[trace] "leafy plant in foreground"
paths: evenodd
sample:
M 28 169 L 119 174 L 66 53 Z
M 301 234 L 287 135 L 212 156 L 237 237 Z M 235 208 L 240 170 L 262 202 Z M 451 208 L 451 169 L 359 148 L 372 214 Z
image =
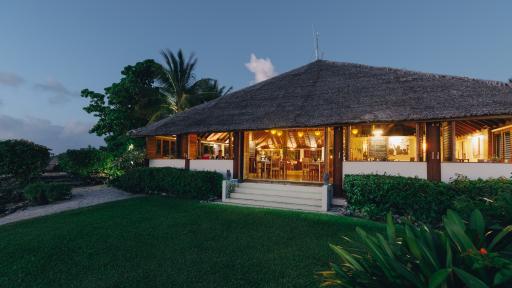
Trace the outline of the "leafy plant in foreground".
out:
M 360 228 L 356 229 L 359 239 L 355 241 L 348 239 L 353 246 L 360 242 L 359 249 L 350 249 L 342 246 L 330 245 L 341 261 L 341 265 L 331 263 L 331 271 L 320 272 L 323 282 L 321 286 L 355 287 L 509 287 L 512 283 L 511 238 L 509 234 L 512 230 L 512 224 L 498 231 L 486 231 L 485 224 L 482 214 L 477 210 L 473 211 L 468 224 L 464 223 L 457 213 L 449 210 L 443 218 L 443 225 L 441 230 L 431 230 L 426 226 L 416 227 L 409 223 L 404 226 L 403 236 L 398 235 L 390 213 L 386 217 L 387 221 L 386 234 L 377 233 L 373 236 Z

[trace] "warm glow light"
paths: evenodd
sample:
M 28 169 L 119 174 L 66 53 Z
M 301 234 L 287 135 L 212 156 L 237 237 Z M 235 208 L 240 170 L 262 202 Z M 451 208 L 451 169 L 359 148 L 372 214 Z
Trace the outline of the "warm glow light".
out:
M 269 131 L 272 133 L 270 134 L 274 135 L 278 132 L 274 129 L 273 129 Z
M 299 137 L 303 137 L 304 136 L 304 132 L 300 131 L 297 133 Z
M 351 133 L 352 131 L 352 134 L 357 135 L 359 131 L 357 130 L 359 129 L 356 128 L 352 129 Z
M 316 131 L 313 133 L 317 136 L 320 136 L 321 132 L 320 134 L 320 131 L 316 130 L 318 131 Z
M 383 135 L 383 130 L 381 129 L 376 129 L 372 131 L 372 134 L 377 137 L 379 137 Z
M 277 136 L 280 136 L 284 133 L 280 130 L 278 131 L 277 132 Z
M 427 145 L 426 143 L 423 143 L 422 146 L 423 151 L 426 151 Z

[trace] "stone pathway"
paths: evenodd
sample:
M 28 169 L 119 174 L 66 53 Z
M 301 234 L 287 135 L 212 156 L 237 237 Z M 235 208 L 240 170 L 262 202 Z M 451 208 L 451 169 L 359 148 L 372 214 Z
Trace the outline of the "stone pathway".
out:
M 37 217 L 48 215 L 60 212 L 99 204 L 108 202 L 140 196 L 132 194 L 110 187 L 103 185 L 95 186 L 73 188 L 72 193 L 72 198 L 70 199 L 47 205 L 37 206 L 31 206 L 26 209 L 17 211 L 4 217 L 0 218 L 0 225 Z

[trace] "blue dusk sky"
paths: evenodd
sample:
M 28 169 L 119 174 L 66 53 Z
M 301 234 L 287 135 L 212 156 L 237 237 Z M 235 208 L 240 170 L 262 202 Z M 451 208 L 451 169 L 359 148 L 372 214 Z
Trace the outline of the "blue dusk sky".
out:
M 0 139 L 13 138 L 26 138 L 48 146 L 58 153 L 68 149 L 102 144 L 102 139 L 87 133 L 96 120 L 81 109 L 87 102 L 79 96 L 80 90 L 87 88 L 100 92 L 106 87 L 120 79 L 120 72 L 124 66 L 149 58 L 161 61 L 160 51 L 165 48 L 195 53 L 199 60 L 197 74 L 218 79 L 224 85 L 238 89 L 305 64 L 314 60 L 313 39 L 313 25 L 320 35 L 320 48 L 323 59 L 391 67 L 504 81 L 512 76 L 512 1 L 412 1 L 408 0 L 340 1 L 137 1 L 43 1 L 5 0 L 0 2 Z

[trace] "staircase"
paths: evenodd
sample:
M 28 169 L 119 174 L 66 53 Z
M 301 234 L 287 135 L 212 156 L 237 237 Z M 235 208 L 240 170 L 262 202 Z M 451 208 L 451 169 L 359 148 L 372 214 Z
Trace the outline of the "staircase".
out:
M 261 183 L 245 182 L 239 184 L 235 191 L 230 194 L 230 198 L 228 198 L 223 202 L 236 204 L 262 207 L 281 208 L 287 209 L 311 211 L 322 211 L 322 187 L 316 186 L 305 186 L 285 184 L 273 184 Z

